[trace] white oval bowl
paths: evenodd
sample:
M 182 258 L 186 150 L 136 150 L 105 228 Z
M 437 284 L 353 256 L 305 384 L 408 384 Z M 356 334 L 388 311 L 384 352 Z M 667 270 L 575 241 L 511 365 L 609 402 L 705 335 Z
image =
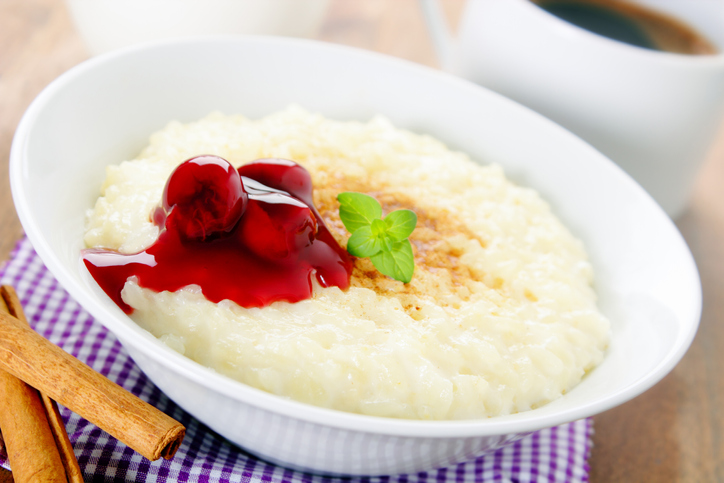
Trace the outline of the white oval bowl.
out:
M 88 60 L 54 80 L 32 103 L 17 129 L 10 156 L 11 187 L 18 214 L 31 242 L 48 268 L 77 301 L 117 336 L 145 373 L 174 401 L 218 433 L 264 459 L 292 468 L 331 474 L 366 475 L 410 473 L 454 464 L 498 448 L 530 432 L 597 414 L 637 396 L 663 378 L 684 355 L 698 327 L 701 308 L 700 280 L 689 250 L 672 222 L 642 189 L 610 161 L 572 134 L 533 112 L 497 94 L 439 71 L 369 52 L 310 41 L 253 37 L 176 41 L 131 48 Z M 371 417 L 319 408 L 278 397 L 231 380 L 178 354 L 134 323 L 98 287 L 79 262 L 85 212 L 96 200 L 106 165 L 135 157 L 152 133 L 173 120 L 189 122 L 216 110 L 258 118 L 295 103 L 331 118 L 367 120 L 379 113 L 389 118 L 396 126 L 432 135 L 483 163 L 499 163 L 512 180 L 537 189 L 571 230 L 586 243 L 594 266 L 601 309 L 612 321 L 612 339 L 605 360 L 574 389 L 541 409 L 483 420 L 429 422 Z

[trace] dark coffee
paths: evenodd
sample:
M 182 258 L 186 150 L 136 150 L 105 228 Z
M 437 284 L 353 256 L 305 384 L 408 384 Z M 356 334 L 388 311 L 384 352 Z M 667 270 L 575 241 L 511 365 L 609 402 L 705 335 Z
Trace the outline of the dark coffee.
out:
M 649 49 L 685 54 L 696 55 L 717 54 L 717 48 L 701 34 L 680 20 L 643 6 L 620 0 L 532 0 L 540 7 L 550 13 L 575 25 L 600 35 L 636 46 Z

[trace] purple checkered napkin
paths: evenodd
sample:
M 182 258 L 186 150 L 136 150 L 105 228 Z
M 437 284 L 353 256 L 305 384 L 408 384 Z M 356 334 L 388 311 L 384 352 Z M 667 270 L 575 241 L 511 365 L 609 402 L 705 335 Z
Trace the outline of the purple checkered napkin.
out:
M 536 432 L 496 452 L 459 465 L 418 474 L 368 478 L 333 478 L 311 475 L 286 469 L 264 462 L 232 445 L 177 406 L 146 378 L 115 337 L 71 299 L 45 267 L 27 239 L 22 239 L 9 260 L 0 270 L 0 283 L 14 286 L 23 304 L 27 316 L 34 329 L 48 339 L 142 399 L 162 410 L 186 426 L 186 437 L 173 459 L 151 462 L 88 422 L 65 408 L 60 410 L 80 466 L 86 481 L 122 482 L 129 481 L 231 482 L 316 483 L 404 483 L 413 482 L 428 483 L 499 482 L 588 482 L 588 457 L 591 449 L 592 421 L 587 419 Z M 2 457 L 0 463 L 9 468 L 6 458 Z

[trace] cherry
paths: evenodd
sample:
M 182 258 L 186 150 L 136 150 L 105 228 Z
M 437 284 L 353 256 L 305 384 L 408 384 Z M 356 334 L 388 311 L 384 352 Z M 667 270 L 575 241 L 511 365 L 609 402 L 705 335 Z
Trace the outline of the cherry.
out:
M 305 168 L 293 161 L 280 158 L 264 158 L 253 161 L 238 168 L 239 173 L 245 177 L 251 178 L 266 186 L 282 190 L 303 201 L 309 206 L 313 206 L 312 193 L 312 182 L 310 174 Z
M 162 200 L 162 207 L 165 217 L 157 210 L 152 215 L 154 222 L 159 223 L 163 221 L 167 229 L 176 231 L 184 238 L 192 240 L 202 240 L 231 231 L 235 227 L 245 210 L 249 198 L 237 170 L 227 161 L 217 156 L 205 155 L 192 158 L 184 162 L 173 171 L 165 187 Z
M 252 199 L 257 202 L 248 204 L 246 212 L 239 225 L 238 236 L 242 239 L 245 246 L 256 255 L 271 261 L 282 261 L 291 257 L 312 244 L 317 233 L 317 221 L 311 209 L 303 203 L 284 193 L 269 192 L 265 194 L 252 194 Z

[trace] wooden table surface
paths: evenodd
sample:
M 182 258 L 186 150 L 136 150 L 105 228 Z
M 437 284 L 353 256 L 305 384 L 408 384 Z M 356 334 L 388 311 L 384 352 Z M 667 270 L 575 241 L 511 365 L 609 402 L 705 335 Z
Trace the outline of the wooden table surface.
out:
M 697 261 L 703 283 L 704 307 L 701 326 L 691 348 L 673 372 L 645 394 L 623 405 L 595 417 L 594 445 L 590 461 L 592 482 L 673 482 L 724 481 L 724 297 L 719 297 L 724 287 L 724 132 L 722 128 L 701 171 L 688 210 L 676 221 Z M 85 47 L 75 31 L 64 4 L 59 0 L 0 0 L 0 227 L 0 260 L 6 260 L 22 232 L 10 195 L 7 166 L 12 136 L 23 112 L 41 89 L 60 74 L 88 57 Z M 373 50 L 432 66 L 437 65 L 416 0 L 333 0 L 319 37 L 324 40 Z M 454 26 L 465 0 L 444 0 L 444 6 Z

